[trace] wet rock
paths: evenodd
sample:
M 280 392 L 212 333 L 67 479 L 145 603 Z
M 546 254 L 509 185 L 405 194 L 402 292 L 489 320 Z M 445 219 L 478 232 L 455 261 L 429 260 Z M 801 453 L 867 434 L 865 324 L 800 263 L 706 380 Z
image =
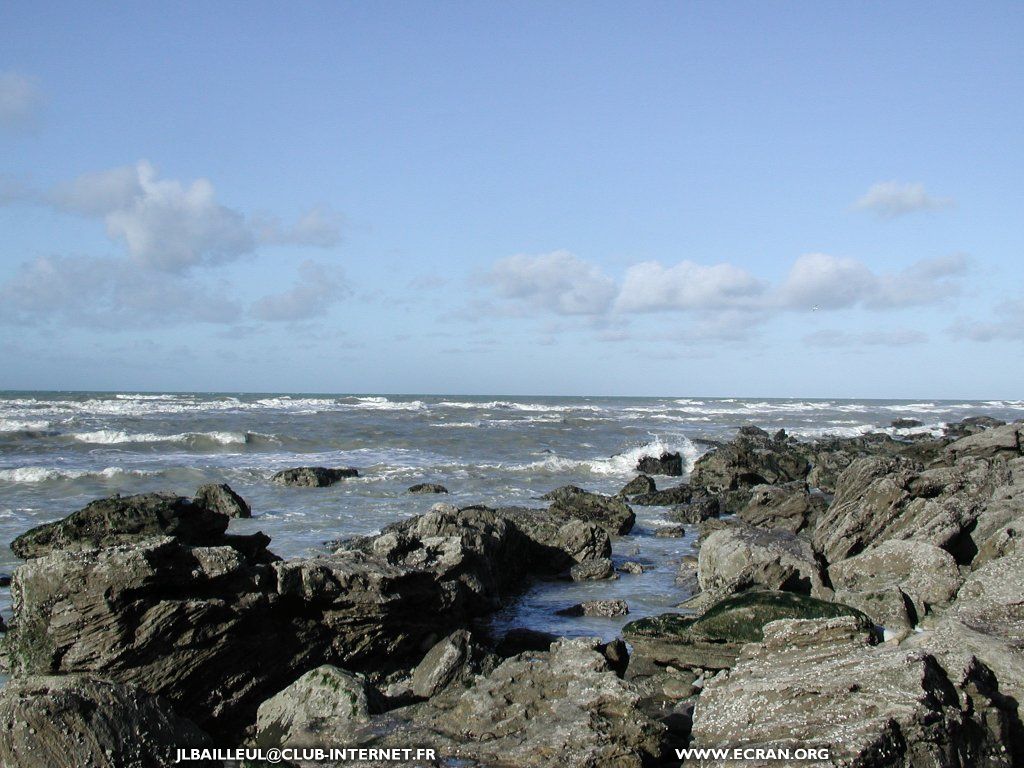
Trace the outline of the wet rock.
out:
M 307 747 L 322 746 L 327 738 L 333 743 L 347 743 L 357 740 L 354 735 L 363 730 L 370 723 L 370 712 L 364 681 L 334 666 L 323 665 L 304 674 L 293 683 L 259 706 L 256 723 L 257 732 L 256 745 L 265 748 L 277 746 Z
M 199 487 L 193 499 L 194 504 L 204 507 L 214 512 L 235 518 L 251 518 L 252 514 L 249 504 L 238 494 L 226 484 L 208 484 Z
M 0 691 L 0 764 L 8 768 L 78 768 L 85 766 L 128 768 L 162 768 L 175 762 L 177 749 L 213 748 L 210 738 L 191 722 L 174 714 L 165 702 L 133 685 L 110 682 L 90 675 L 63 675 L 59 676 L 32 676 L 8 681 Z M 219 764 L 212 761 L 195 761 L 194 765 L 209 768 Z
M 448 494 L 449 492 L 447 488 L 441 484 L 431 483 L 420 483 L 412 486 L 408 489 L 408 492 L 414 494 Z
M 681 454 L 677 452 L 662 452 L 659 457 L 644 456 L 639 459 L 637 466 L 639 472 L 650 475 L 682 476 L 683 472 L 683 463 Z
M 651 493 L 656 490 L 655 482 L 651 477 L 641 474 L 629 481 L 619 492 L 617 496 L 625 498 Z
M 831 745 L 835 763 L 854 765 L 894 765 L 1010 765 L 998 723 L 1005 723 L 1009 711 L 991 696 L 984 673 L 977 668 L 969 681 L 976 698 L 963 707 L 958 691 L 938 661 L 932 655 L 885 646 L 872 646 L 873 639 L 855 619 L 838 618 L 815 621 L 778 620 L 764 627 L 764 641 L 746 646 L 733 669 L 708 681 L 696 704 L 693 720 L 693 746 L 713 748 L 740 743 L 767 748 L 800 745 Z
M 599 524 L 577 520 L 570 520 L 558 529 L 557 540 L 557 546 L 568 554 L 577 563 L 589 560 L 595 560 L 609 558 L 612 551 L 612 546 L 607 530 Z
M 718 496 L 707 494 L 695 494 L 689 502 L 675 507 L 668 515 L 670 519 L 685 523 L 698 524 L 711 519 L 718 518 L 722 512 L 722 506 Z
M 753 526 L 797 533 L 811 526 L 820 511 L 827 506 L 823 497 L 819 495 L 811 495 L 806 484 L 800 481 L 779 486 L 759 485 L 752 488 L 749 502 L 736 514 L 739 519 Z
M 620 499 L 587 491 L 572 485 L 562 487 L 546 494 L 541 498 L 552 501 L 547 512 L 567 520 L 573 518 L 602 525 L 612 535 L 625 535 L 631 530 L 635 522 L 635 515 L 632 509 Z
M 923 426 L 923 422 L 916 419 L 904 418 L 899 418 L 891 421 L 891 426 L 895 429 L 903 429 L 914 428 Z
M 279 471 L 272 476 L 271 481 L 280 485 L 299 487 L 325 487 L 333 485 L 347 478 L 360 476 L 356 468 L 297 467 Z
M 693 498 L 694 494 L 693 490 L 689 484 L 683 483 L 677 486 L 660 490 L 654 489 L 648 492 L 634 496 L 630 498 L 632 504 L 640 506 L 669 506 L 689 504 Z
M 884 542 L 852 558 L 831 564 L 828 575 L 835 589 L 857 592 L 878 592 L 896 588 L 912 601 L 916 616 L 921 617 L 935 607 L 947 604 L 957 592 L 962 581 L 957 563 L 948 552 L 925 542 L 892 540 Z
M 1002 426 L 1007 422 L 987 416 L 974 416 L 963 419 L 959 422 L 947 424 L 944 431 L 947 436 L 956 439 L 979 433 L 991 428 Z
M 416 697 L 427 698 L 435 696 L 451 686 L 468 684 L 478 674 L 484 671 L 490 671 L 497 664 L 483 648 L 474 642 L 471 634 L 465 630 L 458 630 L 434 645 L 414 670 L 412 676 L 412 692 Z
M 574 605 L 556 612 L 557 615 L 574 617 L 585 616 L 610 618 L 629 614 L 627 602 L 620 600 L 592 600 Z
M 762 640 L 762 627 L 770 622 L 785 618 L 827 618 L 849 616 L 866 629 L 873 625 L 868 617 L 851 607 L 791 593 L 754 591 L 730 597 L 716 604 L 699 617 L 670 613 L 629 622 L 622 630 L 623 638 L 634 647 L 633 657 L 653 660 L 657 665 L 681 668 L 722 669 L 730 667 L 744 644 Z
M 618 566 L 618 572 L 634 575 L 639 575 L 643 573 L 645 569 L 641 563 L 633 561 L 625 561 Z
M 390 713 L 401 724 L 384 742 L 397 745 L 424 744 L 436 747 L 442 759 L 456 756 L 485 764 L 524 768 L 616 766 L 620 768 L 640 768 L 659 757 L 666 728 L 639 710 L 640 694 L 610 668 L 597 639 L 581 638 L 556 642 L 550 651 L 510 658 L 465 691 L 443 694 L 428 703 Z
M 41 557 L 55 550 L 77 550 L 135 542 L 151 537 L 171 536 L 187 543 L 199 545 L 220 543 L 229 523 L 227 516 L 185 498 L 167 494 L 150 493 L 124 497 L 116 496 L 92 502 L 82 509 L 61 520 L 35 527 L 15 539 L 10 548 L 22 559 Z
M 717 491 L 726 491 L 766 484 L 778 484 L 805 479 L 810 469 L 808 461 L 794 441 L 783 435 L 769 436 L 767 432 L 756 427 L 742 427 L 734 440 L 700 457 L 695 464 L 690 479 L 691 485 L 703 487 Z
M 730 525 L 711 532 L 701 545 L 698 556 L 698 578 L 702 589 L 713 594 L 724 595 L 754 588 L 788 591 L 826 597 L 831 593 L 825 585 L 820 565 L 809 542 L 786 531 L 767 530 L 745 525 Z
M 683 525 L 670 525 L 666 526 L 660 526 L 655 529 L 654 533 L 655 537 L 664 538 L 681 538 L 685 536 L 686 530 Z
M 675 578 L 675 583 L 680 587 L 684 589 L 692 595 L 700 591 L 699 581 L 697 576 L 698 570 L 698 556 L 688 555 L 680 559 Z
M 570 576 L 573 581 L 580 581 L 601 580 L 615 578 L 615 574 L 612 562 L 609 558 L 601 558 L 601 559 L 585 561 L 572 566 L 570 570 Z

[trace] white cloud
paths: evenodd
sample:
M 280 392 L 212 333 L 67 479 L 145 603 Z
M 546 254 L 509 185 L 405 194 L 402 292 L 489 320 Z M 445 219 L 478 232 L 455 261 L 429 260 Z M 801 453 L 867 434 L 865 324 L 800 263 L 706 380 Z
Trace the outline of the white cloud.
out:
M 627 271 L 615 305 L 617 311 L 625 313 L 677 310 L 709 310 L 752 306 L 765 287 L 763 283 L 741 268 L 728 264 L 704 266 L 686 260 L 668 268 L 654 261 L 633 265 Z
M 144 269 L 119 259 L 56 256 L 39 258 L 21 265 L 15 275 L 0 286 L 0 321 L 26 324 L 57 319 L 67 320 L 71 325 L 130 330 L 135 328 L 193 323 L 231 323 L 237 321 L 242 309 L 221 293 L 214 292 L 192 279 Z
M 333 305 L 349 292 L 340 270 L 308 260 L 300 264 L 298 280 L 292 288 L 279 293 L 268 295 L 255 302 L 252 308 L 252 314 L 258 319 L 273 322 L 289 322 L 308 319 L 322 315 Z
M 42 93 L 33 79 L 15 72 L 0 72 L 0 129 L 11 131 L 30 129 L 36 126 L 44 102 Z
M 860 198 L 854 204 L 854 209 L 869 211 L 884 219 L 893 219 L 906 214 L 919 211 L 937 210 L 952 207 L 955 203 L 951 198 L 935 197 L 928 194 L 922 183 L 904 183 L 896 181 L 876 183 Z
M 1024 341 L 1024 299 L 1013 299 L 1000 302 L 994 308 L 995 319 L 987 321 L 960 319 L 947 329 L 950 334 L 956 338 L 980 342 L 988 342 L 1001 340 Z
M 258 223 L 258 238 L 261 243 L 276 245 L 295 245 L 328 248 L 338 245 L 341 240 L 342 215 L 325 206 L 317 206 L 304 213 L 292 226 L 285 226 L 275 219 L 266 219 Z
M 498 260 L 482 281 L 493 287 L 501 298 L 510 300 L 520 308 L 545 310 L 564 315 L 598 315 L 607 311 L 617 290 L 614 281 L 597 267 L 563 250 L 540 255 L 518 255 Z
M 907 346 L 923 343 L 928 340 L 927 335 L 920 331 L 909 329 L 882 329 L 856 332 L 841 330 L 821 330 L 805 335 L 802 340 L 808 345 L 823 347 L 854 347 L 877 346 Z

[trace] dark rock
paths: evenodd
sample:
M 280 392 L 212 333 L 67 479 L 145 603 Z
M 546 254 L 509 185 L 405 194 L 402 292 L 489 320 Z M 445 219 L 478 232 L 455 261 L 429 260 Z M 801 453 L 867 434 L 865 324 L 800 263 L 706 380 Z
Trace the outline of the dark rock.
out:
M 210 738 L 191 722 L 174 714 L 164 701 L 133 685 L 111 682 L 88 675 L 62 675 L 58 676 L 32 676 L 11 680 L 0 690 L 0 764 L 7 768 L 80 768 L 84 766 L 108 766 L 122 768 L 163 768 L 176 762 L 176 749 L 213 748 Z M 195 761 L 192 765 L 210 768 L 221 765 L 212 761 Z
M 817 516 L 827 505 L 823 497 L 809 492 L 805 483 L 798 481 L 778 486 L 760 485 L 752 488 L 750 497 L 745 506 L 737 514 L 738 518 L 750 525 L 770 529 L 776 529 L 796 533 L 812 526 Z
M 764 640 L 746 647 L 731 672 L 716 676 L 706 684 L 694 712 L 692 748 L 717 748 L 742 743 L 768 747 L 797 744 L 828 744 L 845 765 L 918 766 L 1011 765 L 1005 746 L 1013 713 L 992 691 L 987 672 L 978 664 L 961 682 L 960 692 L 935 657 L 906 649 L 873 645 L 874 639 L 856 618 L 837 618 L 814 621 L 776 621 L 764 627 Z
M 718 496 L 707 494 L 693 495 L 689 502 L 676 507 L 669 513 L 669 517 L 674 520 L 685 523 L 698 524 L 710 519 L 718 518 L 723 511 Z
M 903 429 L 919 427 L 923 426 L 923 422 L 915 419 L 905 418 L 899 418 L 891 421 L 891 426 L 896 429 Z
M 414 670 L 412 676 L 412 691 L 415 696 L 422 698 L 430 698 L 455 685 L 465 685 L 472 681 L 476 675 L 491 671 L 497 663 L 474 641 L 472 636 L 467 630 L 458 630 L 434 645 Z
M 628 649 L 626 644 L 621 638 L 617 638 L 598 648 L 603 654 L 609 666 L 619 677 L 623 677 L 625 672 L 628 667 L 630 658 Z
M 679 538 L 684 537 L 686 532 L 684 527 L 681 525 L 671 525 L 669 526 L 661 526 L 656 528 L 654 533 L 655 537 L 666 538 Z
M 213 512 L 236 518 L 250 518 L 252 515 L 250 506 L 245 500 L 226 484 L 207 484 L 198 488 L 193 500 L 196 505 L 206 508 Z
M 796 443 L 789 438 L 772 437 L 757 427 L 742 427 L 733 441 L 700 457 L 695 464 L 690 481 L 692 486 L 699 486 L 718 491 L 728 491 L 766 484 L 778 484 L 805 479 L 810 469 L 809 463 Z
M 330 486 L 344 479 L 359 476 L 358 470 L 354 468 L 297 467 L 280 471 L 272 476 L 271 481 L 280 485 L 302 487 L 323 487 Z
M 670 452 L 664 451 L 659 457 L 644 456 L 640 458 L 637 464 L 637 470 L 642 473 L 650 475 L 682 476 L 683 472 L 683 463 L 681 454 L 677 452 Z
M 11 576 L 8 574 L 0 574 L 0 587 L 6 587 L 10 585 L 11 581 Z
M 625 561 L 618 566 L 618 572 L 634 575 L 639 575 L 643 573 L 645 569 L 641 563 L 633 561 Z
M 445 486 L 433 483 L 422 483 L 411 486 L 408 490 L 409 493 L 416 494 L 448 494 L 449 492 Z
M 33 528 L 15 539 L 10 547 L 18 557 L 25 559 L 43 556 L 55 550 L 86 549 L 134 542 L 154 536 L 171 536 L 191 545 L 219 544 L 230 520 L 226 515 L 195 503 L 187 498 L 164 494 L 149 493 L 126 497 L 116 496 L 95 501 L 64 519 Z
M 944 431 L 947 436 L 956 439 L 979 433 L 991 428 L 1005 425 L 1006 422 L 992 417 L 984 416 L 974 416 L 963 419 L 959 422 L 947 424 Z
M 648 492 L 637 495 L 630 499 L 631 503 L 640 506 L 669 506 L 689 503 L 693 497 L 693 491 L 688 484 L 684 483 L 677 486 L 661 490 L 653 489 Z
M 549 650 L 551 645 L 559 639 L 557 635 L 547 632 L 525 628 L 513 628 L 504 634 L 496 646 L 495 651 L 498 655 L 506 658 L 529 652 L 545 652 Z
M 601 559 L 585 561 L 572 566 L 570 570 L 570 575 L 573 581 L 604 580 L 602 579 L 616 578 L 612 562 L 609 558 L 603 558 Z
M 641 474 L 629 481 L 619 492 L 617 496 L 625 498 L 654 492 L 656 489 L 655 481 L 647 475 Z
M 670 613 L 629 622 L 622 630 L 623 638 L 633 646 L 633 655 L 654 660 L 657 665 L 709 669 L 722 669 L 731 667 L 744 643 L 759 642 L 763 637 L 763 629 L 769 622 L 789 618 L 805 619 L 844 616 L 854 617 L 858 626 L 868 629 L 872 626 L 871 620 L 861 612 L 844 605 L 786 592 L 753 591 L 730 597 L 716 604 L 700 617 Z
M 556 612 L 557 615 L 575 617 L 583 616 L 612 618 L 613 617 L 627 615 L 629 612 L 627 603 L 622 600 L 592 600 L 574 605 Z
M 629 506 L 619 499 L 587 491 L 572 485 L 562 487 L 546 494 L 541 498 L 551 501 L 548 512 L 565 519 L 575 518 L 588 522 L 593 522 L 605 527 L 611 535 L 625 535 L 631 530 L 635 522 L 635 514 Z

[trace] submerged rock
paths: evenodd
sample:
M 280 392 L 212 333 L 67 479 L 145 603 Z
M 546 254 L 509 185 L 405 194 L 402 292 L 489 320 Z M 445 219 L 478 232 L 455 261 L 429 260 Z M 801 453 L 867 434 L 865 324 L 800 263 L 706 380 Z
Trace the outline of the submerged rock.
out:
M 353 468 L 299 467 L 279 471 L 272 476 L 271 481 L 280 485 L 300 487 L 323 487 L 330 486 L 347 478 L 359 476 L 358 470 Z
M 7 768 L 80 768 L 85 765 L 100 768 L 163 768 L 175 762 L 177 749 L 213 748 L 210 738 L 193 723 L 174 714 L 167 704 L 134 685 L 110 682 L 90 675 L 63 675 L 59 676 L 31 676 L 8 681 L 0 691 L 0 764 Z M 195 761 L 192 765 L 208 768 L 221 765 L 212 761 Z
M 434 483 L 422 483 L 411 486 L 408 490 L 409 493 L 416 494 L 448 494 L 449 492 L 445 486 Z
M 663 451 L 658 457 L 644 456 L 639 459 L 636 467 L 639 472 L 650 475 L 682 476 L 683 472 L 683 461 L 680 453 Z
M 626 615 L 630 612 L 627 603 L 622 600 L 593 600 L 583 602 L 558 611 L 556 615 L 575 617 L 581 616 L 609 618 Z

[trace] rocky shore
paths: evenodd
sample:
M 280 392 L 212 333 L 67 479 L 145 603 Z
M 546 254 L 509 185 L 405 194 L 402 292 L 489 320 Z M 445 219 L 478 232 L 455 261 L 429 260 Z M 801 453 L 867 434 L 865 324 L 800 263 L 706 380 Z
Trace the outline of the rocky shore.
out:
M 748 426 L 698 459 L 686 481 L 660 488 L 650 474 L 682 475 L 679 454 L 641 458 L 636 476 L 614 497 L 571 486 L 551 490 L 538 508 L 434 505 L 428 513 L 389 526 L 376 535 L 336 542 L 318 556 L 282 561 L 265 535 L 227 533 L 231 517 L 250 517 L 249 505 L 227 486 L 202 486 L 192 498 L 154 493 L 97 500 L 62 520 L 27 531 L 10 545 L 23 561 L 11 578 L 14 619 L 2 638 L 2 663 L 13 679 L 0 691 L 0 766 L 168 766 L 176 748 L 253 746 L 432 747 L 440 757 L 430 765 L 582 768 L 680 765 L 677 748 L 828 746 L 829 764 L 855 766 L 1024 766 L 1024 736 L 1019 709 L 1024 683 L 1024 426 L 981 418 L 950 425 L 945 436 L 898 439 L 882 434 L 803 441 Z M 701 532 L 698 557 L 679 564 L 680 604 L 676 612 L 636 618 L 617 639 L 561 638 L 527 630 L 491 637 L 486 619 L 538 579 L 600 580 L 617 577 L 611 557 L 633 530 L 636 506 L 666 506 L 677 536 L 694 526 Z M 274 482 L 317 488 L 356 476 L 356 470 L 312 467 L 283 471 Z M 624 616 L 630 608 L 620 600 L 594 600 L 571 607 L 566 616 Z M 641 563 L 619 562 L 622 579 L 643 573 Z M 445 493 L 442 485 L 420 484 L 413 493 Z

